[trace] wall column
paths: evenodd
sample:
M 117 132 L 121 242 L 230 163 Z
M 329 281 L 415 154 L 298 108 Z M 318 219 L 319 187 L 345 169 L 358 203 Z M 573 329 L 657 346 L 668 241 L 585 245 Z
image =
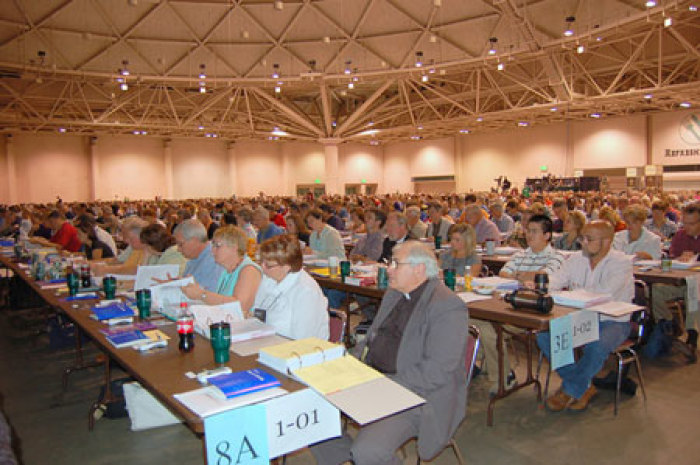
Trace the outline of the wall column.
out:
M 235 142 L 229 142 L 226 147 L 227 155 L 229 188 L 226 196 L 234 195 L 238 193 L 238 180 L 237 159 L 237 155 L 236 146 Z
M 339 178 L 339 140 L 333 139 L 327 139 L 325 140 L 321 140 L 324 146 L 325 160 L 325 183 L 326 193 L 332 195 L 340 193 Z
M 280 195 L 294 195 L 292 194 L 295 190 L 295 186 L 292 186 L 292 176 L 291 157 L 288 148 L 288 144 L 277 144 L 281 153 L 279 156 L 281 156 L 281 164 L 282 182 Z
M 7 162 L 8 188 L 9 204 L 14 204 L 18 203 L 18 196 L 17 189 L 15 149 L 14 147 L 12 134 L 8 134 L 6 137 L 6 152 Z
M 166 189 L 165 196 L 166 199 L 174 199 L 173 167 L 172 150 L 172 139 L 164 139 L 163 143 L 164 145 L 164 165 L 165 185 Z
M 98 137 L 94 136 L 90 136 L 88 139 L 88 152 L 90 172 L 89 187 L 89 198 L 94 201 L 98 199 L 97 187 L 99 178 L 99 170 L 97 148 Z
M 575 168 L 574 163 L 574 159 L 575 155 L 573 139 L 572 134 L 572 122 L 568 120 L 565 124 L 565 171 L 562 176 L 568 177 L 573 176 Z
M 453 136 L 453 149 L 454 171 L 455 187 L 456 193 L 465 193 L 467 190 L 467 186 L 465 185 L 463 169 L 463 154 L 466 141 L 466 136 Z

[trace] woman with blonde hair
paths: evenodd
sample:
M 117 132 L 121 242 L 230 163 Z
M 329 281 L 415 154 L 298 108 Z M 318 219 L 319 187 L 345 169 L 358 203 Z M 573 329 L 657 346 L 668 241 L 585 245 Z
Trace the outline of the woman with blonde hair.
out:
M 627 224 L 622 220 L 620 218 L 618 214 L 612 207 L 608 206 L 604 206 L 600 208 L 599 215 L 599 219 L 606 221 L 612 225 L 615 232 L 618 232 L 627 229 Z
M 205 290 L 196 282 L 183 287 L 182 291 L 188 298 L 201 301 L 208 305 L 217 305 L 236 301 L 240 302 L 242 313 L 245 318 L 252 316 L 252 309 L 256 294 L 262 278 L 262 272 L 260 266 L 253 262 L 247 254 L 248 237 L 242 229 L 236 226 L 226 226 L 217 229 L 212 240 L 212 252 L 215 262 L 224 267 L 224 269 L 219 278 L 215 292 Z
M 481 260 L 479 256 L 476 252 L 476 235 L 474 229 L 471 225 L 465 223 L 453 224 L 448 230 L 448 236 L 451 248 L 440 255 L 440 268 L 443 270 L 448 269 L 452 269 L 456 270 L 457 274 L 462 274 L 466 266 L 471 266 L 471 276 L 478 276 L 481 269 Z
M 586 223 L 586 218 L 584 213 L 575 209 L 574 211 L 570 211 L 563 225 L 564 231 L 562 235 L 552 242 L 555 249 L 569 251 L 574 251 L 581 250 L 582 246 L 582 230 Z

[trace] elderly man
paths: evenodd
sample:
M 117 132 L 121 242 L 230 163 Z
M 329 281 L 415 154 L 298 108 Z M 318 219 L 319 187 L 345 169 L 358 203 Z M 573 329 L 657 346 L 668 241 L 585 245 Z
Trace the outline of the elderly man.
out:
M 207 230 L 203 224 L 198 220 L 194 219 L 184 221 L 177 226 L 174 232 L 174 237 L 179 251 L 188 261 L 185 267 L 184 276 L 191 275 L 200 286 L 207 291 L 216 292 L 219 278 L 224 268 L 215 262 L 212 252 L 212 246 L 208 239 Z
M 609 294 L 614 301 L 630 302 L 634 295 L 634 281 L 632 263 L 622 252 L 611 250 L 614 234 L 611 224 L 601 220 L 594 220 L 583 228 L 583 248 L 569 257 L 558 271 L 549 274 L 549 289 L 555 291 L 565 288 L 574 289 L 584 289 L 591 292 Z M 591 399 L 597 392 L 592 382 L 593 377 L 600 371 L 611 352 L 627 338 L 630 330 L 629 315 L 621 317 L 610 317 L 600 314 L 599 325 L 599 339 L 584 346 L 582 356 L 574 363 L 561 367 L 557 371 L 562 380 L 561 388 L 546 400 L 546 405 L 550 411 L 557 412 L 566 409 L 573 411 L 581 411 L 586 409 Z M 541 332 L 537 338 L 539 347 L 548 358 L 550 353 L 550 332 Z
M 515 227 L 515 223 L 513 219 L 508 214 L 504 213 L 504 206 L 501 201 L 497 201 L 491 205 L 491 221 L 495 223 L 501 233 L 509 235 L 512 233 Z
M 421 219 L 421 212 L 420 208 L 416 205 L 412 205 L 407 207 L 405 213 L 410 234 L 414 237 L 419 238 L 426 237 L 427 230 L 427 226 Z
M 386 221 L 386 214 L 382 211 L 378 209 L 372 209 L 365 212 L 365 222 L 367 233 L 365 237 L 360 238 L 358 242 L 353 248 L 350 253 L 350 261 L 377 261 L 382 253 L 385 234 L 381 231 Z
M 122 236 L 128 247 L 118 255 L 116 259 L 116 263 L 104 265 L 100 264 L 94 264 L 91 269 L 96 276 L 101 276 L 105 274 L 135 274 L 138 267 L 142 260 L 144 247 L 140 239 L 141 232 L 148 224 L 146 221 L 138 217 L 129 217 L 122 223 Z
M 392 258 L 393 252 L 393 248 L 398 244 L 405 242 L 407 240 L 418 239 L 409 234 L 406 216 L 399 212 L 393 211 L 388 214 L 385 225 L 385 231 L 387 236 L 384 240 L 382 247 L 382 252 L 378 260 L 380 262 L 384 262 L 388 263 Z
M 355 465 L 397 465 L 403 463 L 394 452 L 411 437 L 418 437 L 418 453 L 421 459 L 429 460 L 439 453 L 449 441 L 465 414 L 466 393 L 465 351 L 468 332 L 468 314 L 464 303 L 440 282 L 438 265 L 432 250 L 415 240 L 396 246 L 389 272 L 389 289 L 383 298 L 379 313 L 368 333 L 366 340 L 356 347 L 356 354 L 366 363 L 427 400 L 424 405 L 391 416 L 362 427 L 354 439 L 348 435 L 314 445 L 311 449 L 319 465 L 336 465 L 352 460 Z
M 449 242 L 448 231 L 454 222 L 452 218 L 448 215 L 444 215 L 444 211 L 443 207 L 440 203 L 434 202 L 429 204 L 428 205 L 428 214 L 431 221 L 427 228 L 426 237 L 433 238 L 439 235 L 443 243 L 446 244 Z
M 700 251 L 700 202 L 694 202 L 684 208 L 682 214 L 682 222 L 683 226 L 673 237 L 669 251 L 670 258 L 686 262 L 694 259 Z M 661 284 L 654 284 L 652 291 L 652 312 L 656 320 L 672 320 L 672 315 L 668 307 L 667 302 L 674 299 L 685 298 L 687 293 L 686 286 L 673 286 Z M 691 351 L 689 359 L 692 363 L 697 360 L 697 345 L 698 333 L 696 325 L 696 312 L 688 312 L 686 307 L 685 329 L 687 333 L 686 343 L 690 346 Z
M 477 243 L 483 243 L 489 240 L 496 242 L 496 244 L 500 244 L 501 240 L 501 236 L 497 225 L 484 217 L 483 211 L 479 205 L 474 203 L 468 205 L 465 209 L 465 219 L 475 230 Z
M 265 208 L 260 205 L 253 213 L 253 224 L 258 230 L 256 241 L 259 244 L 272 237 L 279 235 L 284 234 L 285 230 L 270 221 L 270 212 Z

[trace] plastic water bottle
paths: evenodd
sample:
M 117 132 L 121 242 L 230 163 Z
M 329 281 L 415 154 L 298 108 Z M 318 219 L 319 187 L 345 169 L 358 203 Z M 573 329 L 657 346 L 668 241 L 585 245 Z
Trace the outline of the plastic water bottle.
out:
M 189 311 L 187 302 L 182 302 L 180 305 L 180 309 L 177 321 L 177 330 L 179 337 L 179 343 L 178 347 L 181 352 L 186 353 L 191 352 L 194 347 L 194 319 L 192 313 Z

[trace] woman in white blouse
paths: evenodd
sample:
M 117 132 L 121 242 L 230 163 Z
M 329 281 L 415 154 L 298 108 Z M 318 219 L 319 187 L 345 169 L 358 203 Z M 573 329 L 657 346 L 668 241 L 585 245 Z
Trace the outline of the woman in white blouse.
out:
M 630 205 L 623 211 L 623 217 L 627 225 L 627 229 L 615 233 L 613 244 L 613 248 L 622 252 L 628 255 L 633 255 L 639 259 L 649 259 L 658 260 L 661 256 L 661 240 L 659 236 L 648 231 L 644 226 L 647 219 L 647 209 L 640 205 Z
M 313 337 L 327 340 L 329 336 L 329 321 L 327 300 L 316 281 L 302 268 L 303 260 L 300 244 L 296 236 L 290 235 L 279 235 L 265 241 L 259 246 L 260 258 L 264 275 L 256 295 L 254 308 L 260 315 L 264 314 L 265 322 L 273 326 L 280 335 L 294 339 Z

